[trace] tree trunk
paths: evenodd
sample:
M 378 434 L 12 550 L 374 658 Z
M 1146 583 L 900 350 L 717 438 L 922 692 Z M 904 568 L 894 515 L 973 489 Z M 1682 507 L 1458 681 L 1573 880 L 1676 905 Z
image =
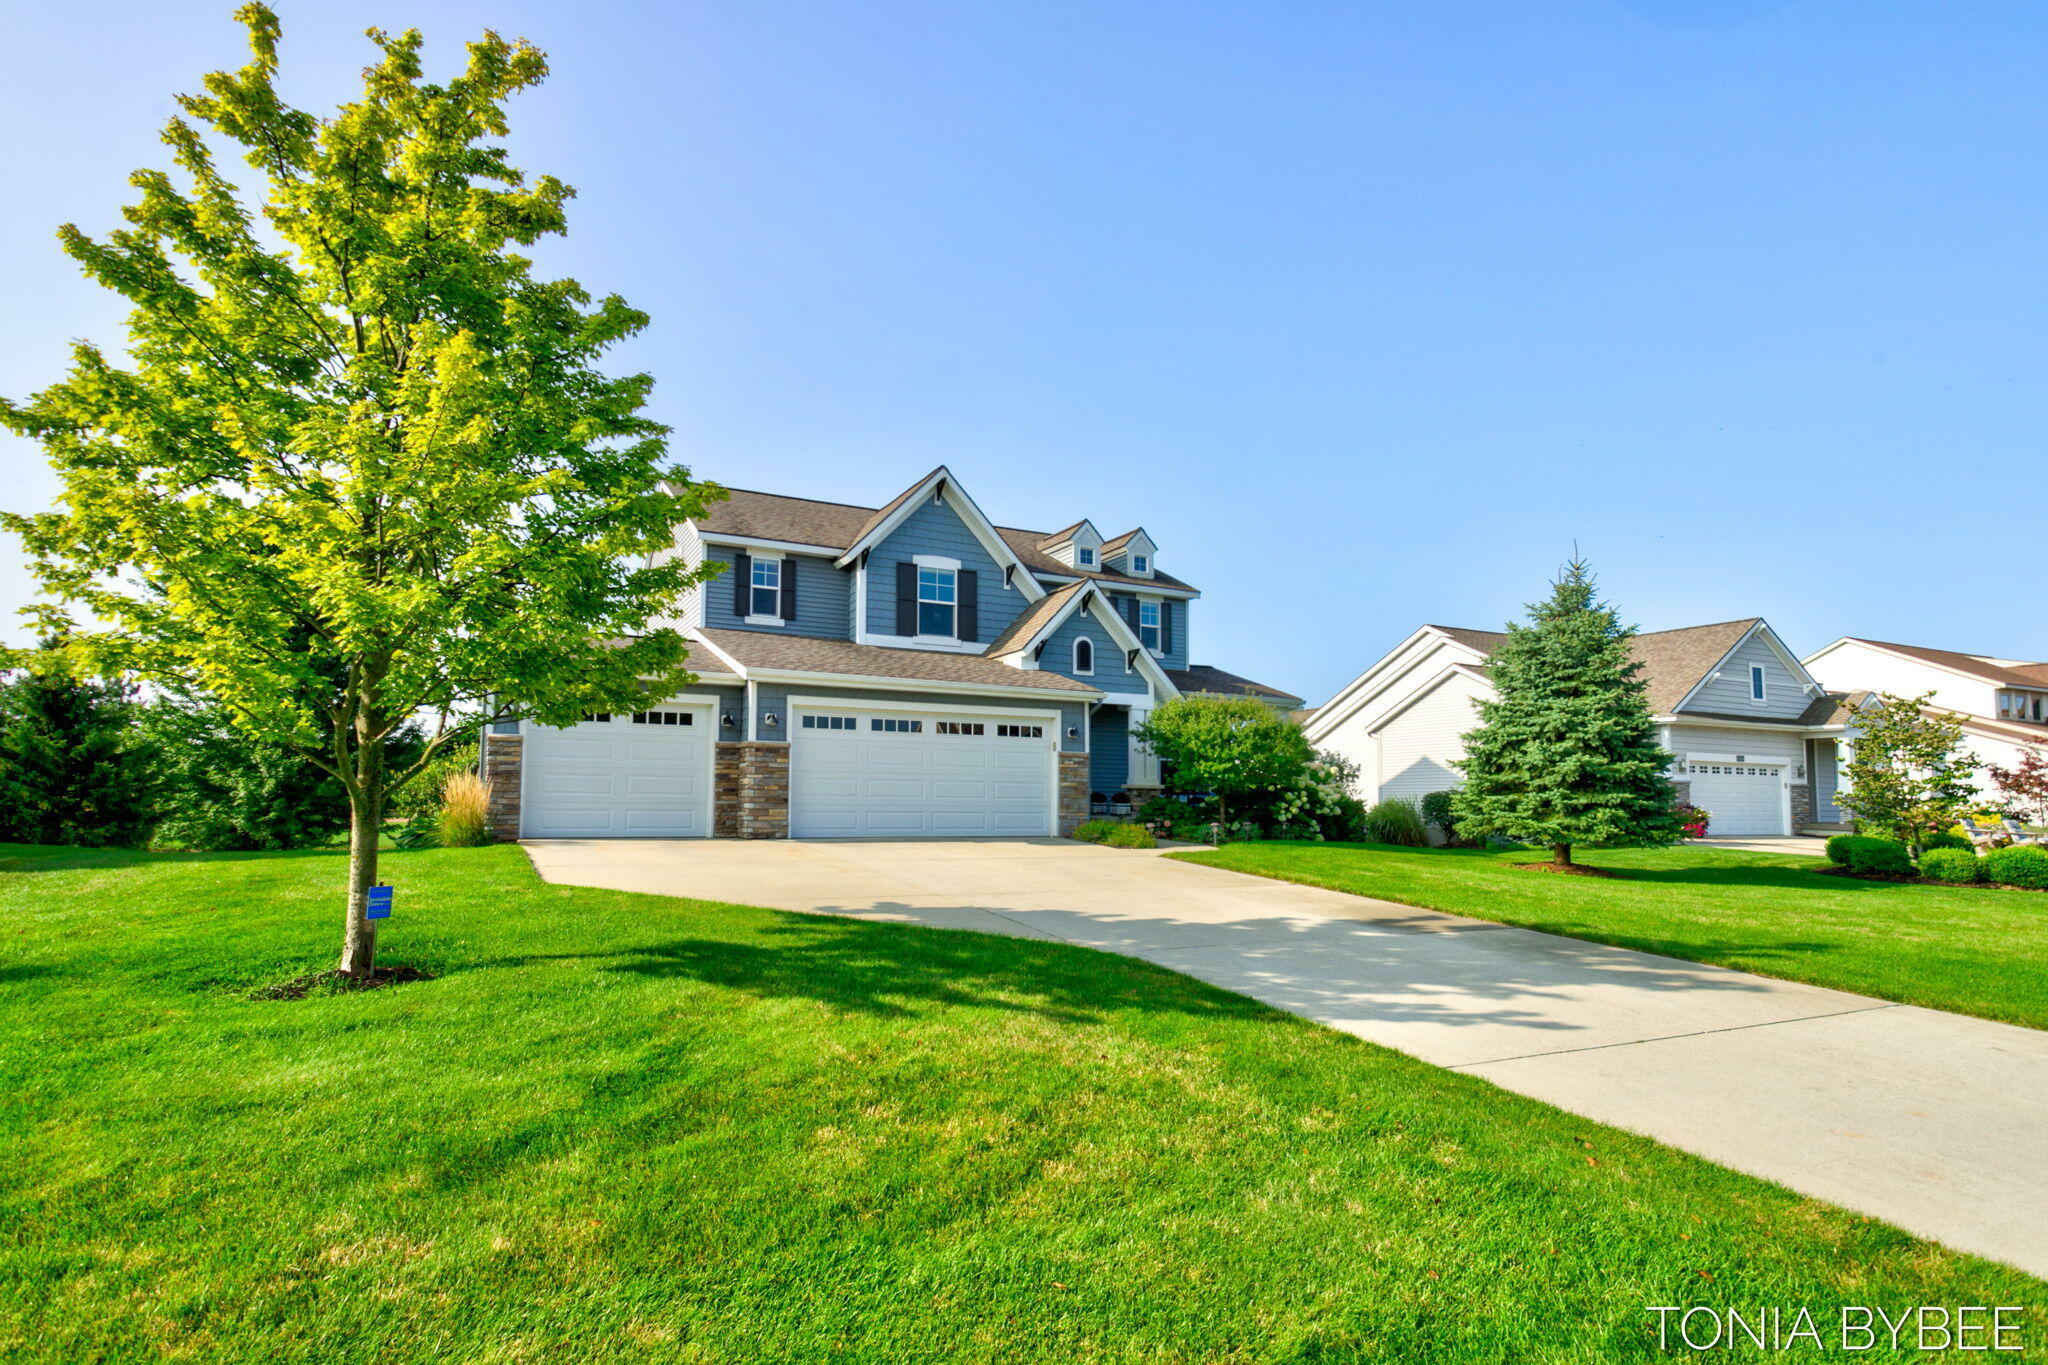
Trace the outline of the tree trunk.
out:
M 1574 866 L 1572 858 L 1572 845 L 1564 843 L 1552 845 L 1553 859 L 1553 865 L 1559 867 L 1569 867 Z
M 376 884 L 379 836 L 381 832 L 381 813 L 374 802 L 352 802 L 346 916 L 339 971 L 366 979 L 373 973 L 377 925 L 366 918 L 369 888 Z
M 367 980 L 374 970 L 376 924 L 366 918 L 369 888 L 377 884 L 378 850 L 386 791 L 380 742 L 360 744 L 355 757 L 355 781 L 350 792 L 351 822 L 346 917 L 339 971 Z

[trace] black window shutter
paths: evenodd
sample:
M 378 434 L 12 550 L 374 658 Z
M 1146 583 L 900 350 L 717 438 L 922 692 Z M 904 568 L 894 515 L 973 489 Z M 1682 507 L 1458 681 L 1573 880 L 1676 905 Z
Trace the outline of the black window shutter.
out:
M 738 551 L 734 557 L 735 599 L 735 614 L 743 620 L 751 613 L 751 573 L 752 557 L 744 551 Z
M 900 636 L 911 636 L 917 633 L 918 604 L 917 599 L 917 569 L 913 562 L 903 561 L 896 564 L 896 633 Z
M 1173 604 L 1169 601 L 1163 601 L 1160 605 L 1161 635 L 1161 651 L 1169 655 L 1173 650 Z
M 1138 600 L 1134 597 L 1125 597 L 1121 604 L 1127 622 L 1134 634 L 1138 632 L 1140 627 L 1139 608 Z
M 780 616 L 786 622 L 791 624 L 795 621 L 797 610 L 796 583 L 796 565 L 798 561 L 794 558 L 786 557 L 781 561 L 780 578 Z
M 959 569 L 956 575 L 957 622 L 956 633 L 960 641 L 978 642 L 978 572 L 970 569 Z

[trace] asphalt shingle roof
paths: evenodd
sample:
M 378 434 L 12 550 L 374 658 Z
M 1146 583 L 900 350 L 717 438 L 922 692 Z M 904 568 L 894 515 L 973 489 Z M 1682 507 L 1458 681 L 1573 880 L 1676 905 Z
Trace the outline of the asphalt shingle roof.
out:
M 1095 688 L 1056 673 L 1015 668 L 986 656 L 942 651 L 889 648 L 844 640 L 761 631 L 705 628 L 695 632 L 744 668 L 809 672 L 947 683 L 1029 688 L 1091 697 L 1099 694 Z
M 1994 663 L 1988 657 L 1918 646 L 1850 637 L 1857 641 L 1946 667 L 2001 685 L 2039 688 L 2048 686 L 2048 663 Z
M 697 523 L 703 531 L 846 550 L 908 495 L 908 490 L 883 508 L 871 508 L 734 488 L 727 498 L 711 505 Z M 998 526 L 996 531 L 1027 569 L 1038 575 L 1089 579 L 1135 587 L 1153 585 L 1190 591 L 1192 585 L 1155 569 L 1150 578 L 1073 568 L 1051 557 L 1043 548 L 1049 538 L 1046 532 Z
M 1272 700 L 1300 703 L 1303 699 L 1292 693 L 1250 680 L 1209 665 L 1191 665 L 1188 669 L 1166 670 L 1167 678 L 1183 693 L 1204 693 L 1233 696 L 1253 696 Z

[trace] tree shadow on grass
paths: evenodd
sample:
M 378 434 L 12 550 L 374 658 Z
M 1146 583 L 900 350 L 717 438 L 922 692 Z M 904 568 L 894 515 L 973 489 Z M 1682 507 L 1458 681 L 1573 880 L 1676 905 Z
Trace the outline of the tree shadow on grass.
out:
M 658 979 L 687 979 L 755 995 L 808 998 L 841 1010 L 883 1017 L 910 1017 L 934 1008 L 979 1008 L 1030 1014 L 1063 1022 L 1095 1022 L 1104 1010 L 1131 1007 L 1218 1018 L 1258 1018 L 1275 1013 L 1267 1006 L 1138 960 L 1038 940 L 778 912 L 778 922 L 763 932 L 766 943 L 683 937 L 597 952 L 512 956 L 477 964 L 486 967 L 523 966 L 547 961 L 590 960 L 602 971 Z

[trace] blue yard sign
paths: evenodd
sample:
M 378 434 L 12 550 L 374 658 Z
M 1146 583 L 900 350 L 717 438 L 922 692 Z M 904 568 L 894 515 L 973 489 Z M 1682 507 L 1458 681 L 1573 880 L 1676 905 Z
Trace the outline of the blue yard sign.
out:
M 380 885 L 369 888 L 367 893 L 366 920 L 389 919 L 392 911 L 393 895 L 393 887 Z

